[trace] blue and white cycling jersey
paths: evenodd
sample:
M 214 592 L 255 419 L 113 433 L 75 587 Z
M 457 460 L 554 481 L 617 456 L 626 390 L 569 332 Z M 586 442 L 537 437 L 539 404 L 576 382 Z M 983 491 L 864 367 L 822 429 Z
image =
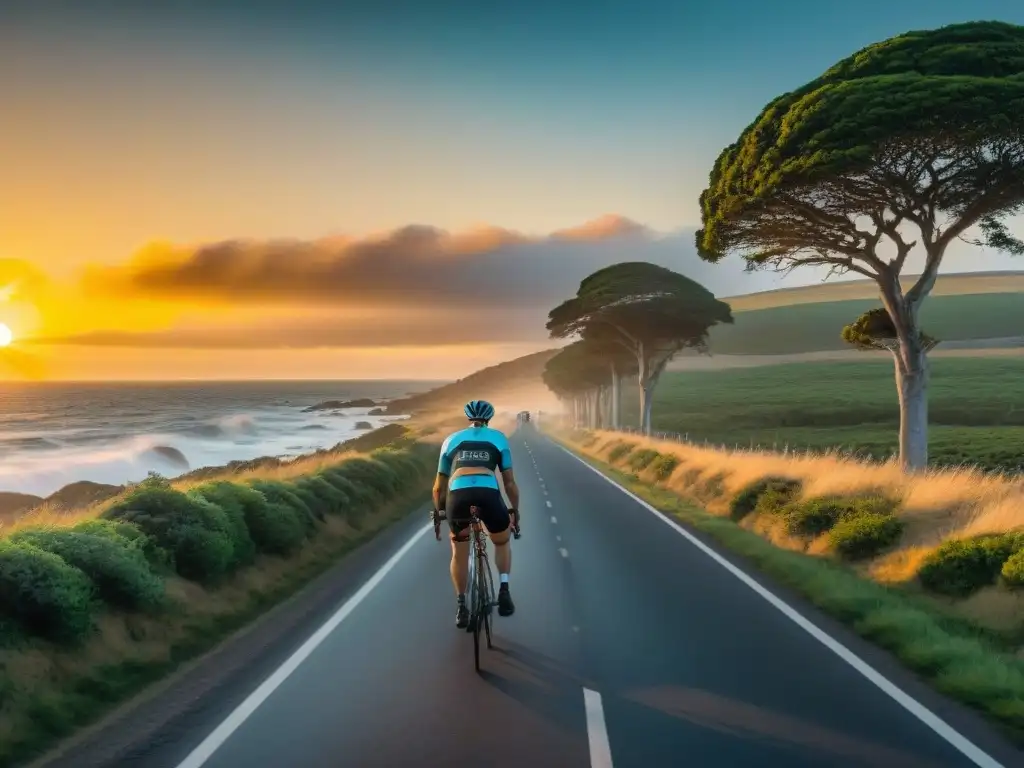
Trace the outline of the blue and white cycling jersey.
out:
M 437 473 L 451 477 L 457 469 L 469 467 L 481 467 L 491 470 L 486 474 L 461 474 L 449 481 L 448 492 L 464 488 L 477 487 L 499 489 L 498 480 L 494 474 L 494 470 L 505 471 L 512 468 L 512 457 L 508 440 L 502 432 L 485 426 L 471 426 L 450 435 L 444 442 L 441 449 Z

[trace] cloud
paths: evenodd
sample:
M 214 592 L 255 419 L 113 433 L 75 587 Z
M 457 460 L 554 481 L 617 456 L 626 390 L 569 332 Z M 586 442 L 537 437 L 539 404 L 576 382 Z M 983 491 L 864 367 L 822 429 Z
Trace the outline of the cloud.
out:
M 123 267 L 94 267 L 86 276 L 85 287 L 92 293 L 123 293 L 247 303 L 345 304 L 349 306 L 458 307 L 549 307 L 574 293 L 581 279 L 598 269 L 623 260 L 647 260 L 689 275 L 719 295 L 755 289 L 756 278 L 743 274 L 740 264 L 712 266 L 697 259 L 691 230 L 661 236 L 622 216 L 608 216 L 542 237 L 532 237 L 492 226 L 461 233 L 451 233 L 428 226 L 412 225 L 381 235 L 359 239 L 333 238 L 310 241 L 286 240 L 265 241 L 229 240 L 191 248 L 151 247 Z M 761 279 L 767 288 L 774 282 Z
M 337 318 L 327 314 L 317 321 L 256 328 L 175 329 L 147 332 L 111 330 L 70 335 L 27 339 L 24 343 L 30 345 L 154 348 L 159 349 L 286 349 L 391 347 L 396 346 L 438 346 L 538 342 L 547 338 L 543 322 L 537 322 L 537 313 L 530 310 L 480 307 L 467 311 L 441 311 L 414 318 L 406 317 L 389 318 L 386 313 L 371 320 L 354 321 L 350 318 Z
M 457 233 L 416 224 L 363 238 L 337 236 L 315 240 L 230 240 L 187 247 L 164 243 L 150 243 L 123 266 L 91 266 L 81 282 L 86 295 L 106 304 L 142 299 L 209 307 L 207 312 L 244 311 L 249 316 L 265 308 L 268 319 L 261 328 L 194 328 L 145 332 L 123 324 L 76 335 L 53 335 L 35 340 L 37 344 L 70 344 L 109 347 L 271 348 L 352 347 L 533 342 L 546 339 L 544 326 L 549 309 L 574 294 L 581 280 L 596 270 L 624 260 L 648 261 L 684 273 L 722 297 L 778 286 L 777 276 L 745 273 L 740 262 L 712 266 L 697 258 L 691 229 L 661 235 L 623 216 L 610 215 L 539 237 L 488 225 Z M 323 318 L 298 320 L 298 315 L 312 312 Z

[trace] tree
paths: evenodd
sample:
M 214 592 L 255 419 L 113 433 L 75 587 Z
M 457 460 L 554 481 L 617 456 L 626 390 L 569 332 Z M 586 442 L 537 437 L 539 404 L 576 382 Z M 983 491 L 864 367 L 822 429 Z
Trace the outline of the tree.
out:
M 571 406 L 575 426 L 585 425 L 594 429 L 602 426 L 600 403 L 604 392 L 608 385 L 606 363 L 601 357 L 598 350 L 587 342 L 578 341 L 565 347 L 548 360 L 542 373 L 542 380 L 556 395 Z
M 717 159 L 700 199 L 703 226 L 696 235 L 698 253 L 712 263 L 733 252 L 742 256 L 750 269 L 769 268 L 785 271 L 804 266 L 827 266 L 831 274 L 853 272 L 876 281 L 888 325 L 876 314 L 851 325 L 843 337 L 892 351 L 900 406 L 900 458 L 905 469 L 927 465 L 927 352 L 934 343 L 919 327 L 920 306 L 933 287 L 948 245 L 976 225 L 987 245 L 1021 254 L 1024 244 L 1010 233 L 1003 220 L 1024 207 L 1024 26 L 987 22 L 953 25 L 938 30 L 910 32 L 863 49 L 804 86 L 769 103 L 754 122 Z M 924 253 L 924 270 L 906 291 L 899 278 L 908 256 L 917 247 Z
M 578 337 L 604 349 L 622 349 L 631 357 L 637 376 L 640 394 L 640 425 L 645 434 L 650 434 L 653 391 L 667 363 L 683 348 L 694 348 L 707 353 L 707 332 L 716 323 L 733 323 L 729 305 L 718 300 L 700 284 L 668 269 L 646 262 L 625 262 L 599 270 L 582 281 L 575 297 L 564 302 L 549 313 L 547 328 L 554 338 Z M 613 378 L 617 370 L 611 362 Z

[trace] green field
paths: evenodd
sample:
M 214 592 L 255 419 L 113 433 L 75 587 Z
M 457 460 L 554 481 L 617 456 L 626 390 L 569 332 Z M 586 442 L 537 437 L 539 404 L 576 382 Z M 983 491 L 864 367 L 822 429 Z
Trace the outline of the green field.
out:
M 801 363 L 712 371 L 666 372 L 656 392 L 653 416 L 653 429 L 686 433 L 692 439 L 748 447 L 814 449 L 839 448 L 875 458 L 887 458 L 896 450 L 899 418 L 892 363 L 885 361 Z M 939 465 L 974 463 L 990 469 L 1016 470 L 1024 464 L 1024 358 L 972 358 L 933 358 L 930 394 L 930 449 L 932 462 Z M 636 390 L 625 389 L 623 415 L 625 425 L 637 423 Z
M 710 334 L 711 352 L 719 354 L 748 355 L 784 354 L 845 349 L 851 348 L 841 340 L 841 330 L 867 310 L 880 306 L 878 299 L 858 299 L 794 304 L 761 309 L 742 310 L 743 303 L 737 298 L 734 325 L 716 326 Z M 1024 292 L 930 296 L 924 303 L 921 313 L 922 326 L 930 335 L 945 341 L 958 341 L 1019 336 L 1024 334 Z

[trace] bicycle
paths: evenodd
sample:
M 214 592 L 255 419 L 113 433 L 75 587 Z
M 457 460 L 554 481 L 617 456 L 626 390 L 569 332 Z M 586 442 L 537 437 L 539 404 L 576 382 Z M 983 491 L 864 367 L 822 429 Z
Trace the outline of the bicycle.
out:
M 484 531 L 484 527 L 478 516 L 479 508 L 471 505 L 470 509 L 471 549 L 469 555 L 469 570 L 467 603 L 470 611 L 470 616 L 466 631 L 473 633 L 475 670 L 480 673 L 480 643 L 481 625 L 484 631 L 488 650 L 492 648 L 491 615 L 493 607 L 497 604 L 493 584 L 493 579 L 486 547 L 487 536 Z M 448 518 L 443 511 L 433 511 L 431 515 L 436 540 L 440 541 L 440 522 Z M 511 525 L 514 539 L 519 539 L 521 534 L 516 513 L 515 520 Z

